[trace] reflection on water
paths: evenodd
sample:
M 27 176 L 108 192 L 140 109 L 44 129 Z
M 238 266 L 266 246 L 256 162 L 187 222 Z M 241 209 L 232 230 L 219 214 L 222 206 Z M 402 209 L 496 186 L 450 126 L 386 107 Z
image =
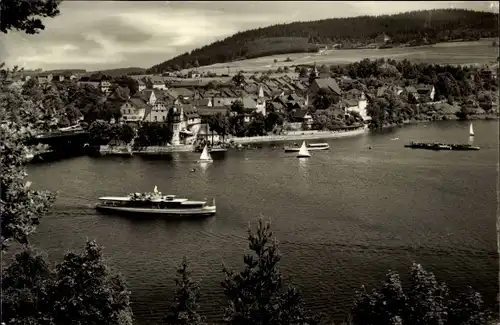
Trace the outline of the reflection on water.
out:
M 209 165 L 212 163 L 206 162 L 199 162 L 198 165 L 200 169 L 203 173 L 206 173 L 207 169 L 208 171 Z
M 309 160 L 311 159 L 307 158 L 298 158 L 299 162 L 299 168 L 300 172 L 304 178 L 308 176 Z

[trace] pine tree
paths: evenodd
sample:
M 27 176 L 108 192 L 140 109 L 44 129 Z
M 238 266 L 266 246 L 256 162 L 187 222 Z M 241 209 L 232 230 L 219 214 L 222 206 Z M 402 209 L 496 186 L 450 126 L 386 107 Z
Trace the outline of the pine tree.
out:
M 205 325 L 204 318 L 197 313 L 198 306 L 197 302 L 200 296 L 199 287 L 198 283 L 192 280 L 191 274 L 188 270 L 188 266 L 187 259 L 184 257 L 181 265 L 177 271 L 178 277 L 175 281 L 177 287 L 177 291 L 174 299 L 175 301 L 171 306 L 169 311 L 163 320 L 161 324 L 170 325 Z
M 278 267 L 281 257 L 278 251 L 278 244 L 273 238 L 269 223 L 265 223 L 259 218 L 257 230 L 254 234 L 250 228 L 248 232 L 249 247 L 253 254 L 249 254 L 244 257 L 245 270 L 236 274 L 224 267 L 224 272 L 226 277 L 222 284 L 225 294 L 229 301 L 229 305 L 225 311 L 225 320 L 228 324 L 237 325 L 267 325 L 314 324 L 320 319 L 310 317 L 297 290 L 291 287 L 283 291 L 282 277 Z

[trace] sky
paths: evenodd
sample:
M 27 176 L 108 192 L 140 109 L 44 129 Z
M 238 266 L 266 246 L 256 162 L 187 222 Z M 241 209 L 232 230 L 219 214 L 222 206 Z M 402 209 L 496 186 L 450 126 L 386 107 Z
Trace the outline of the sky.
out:
M 11 31 L 7 34 L 0 34 L 0 62 L 5 61 L 9 66 L 16 65 L 30 69 L 85 69 L 89 71 L 128 67 L 140 67 L 147 68 L 194 49 L 224 38 L 240 31 L 282 23 L 364 15 L 393 14 L 406 11 L 442 8 L 462 8 L 498 12 L 498 2 L 492 1 L 355 1 L 281 1 L 277 2 L 265 1 L 95 1 L 81 1 L 65 0 L 60 6 L 60 15 L 54 18 L 48 18 L 43 21 L 47 28 L 36 35 L 27 35 L 21 32 Z

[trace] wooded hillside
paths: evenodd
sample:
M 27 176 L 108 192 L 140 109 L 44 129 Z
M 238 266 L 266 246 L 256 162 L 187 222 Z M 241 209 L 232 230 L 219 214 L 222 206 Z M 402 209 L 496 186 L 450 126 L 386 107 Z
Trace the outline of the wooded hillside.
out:
M 150 68 L 147 72 L 156 73 L 177 70 L 269 55 L 317 51 L 321 45 L 337 45 L 344 48 L 359 48 L 375 42 L 384 45 L 383 34 L 390 37 L 389 46 L 407 45 L 412 46 L 455 40 L 473 40 L 484 37 L 498 37 L 498 14 L 460 9 L 438 9 L 440 10 L 415 11 L 393 15 L 376 16 L 363 16 L 348 18 L 338 18 L 306 22 L 297 22 L 286 24 L 282 24 L 241 32 L 227 38 L 178 56 Z

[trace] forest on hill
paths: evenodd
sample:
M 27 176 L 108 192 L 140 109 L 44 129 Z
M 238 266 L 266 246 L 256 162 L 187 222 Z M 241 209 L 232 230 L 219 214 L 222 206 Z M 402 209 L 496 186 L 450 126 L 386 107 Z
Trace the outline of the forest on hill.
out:
M 381 47 L 387 47 L 403 45 L 410 46 L 415 46 L 455 40 L 475 40 L 488 37 L 498 37 L 498 14 L 494 13 L 457 9 L 440 9 L 436 10 L 413 11 L 394 15 L 372 16 L 363 16 L 347 18 L 339 18 L 275 25 L 237 33 L 227 38 L 172 58 L 148 69 L 148 73 L 160 73 L 208 65 L 271 55 L 318 51 L 320 47 L 327 45 L 335 45 L 341 48 L 361 48 L 373 43 L 379 43 Z M 384 36 L 388 36 L 390 40 L 384 40 Z

